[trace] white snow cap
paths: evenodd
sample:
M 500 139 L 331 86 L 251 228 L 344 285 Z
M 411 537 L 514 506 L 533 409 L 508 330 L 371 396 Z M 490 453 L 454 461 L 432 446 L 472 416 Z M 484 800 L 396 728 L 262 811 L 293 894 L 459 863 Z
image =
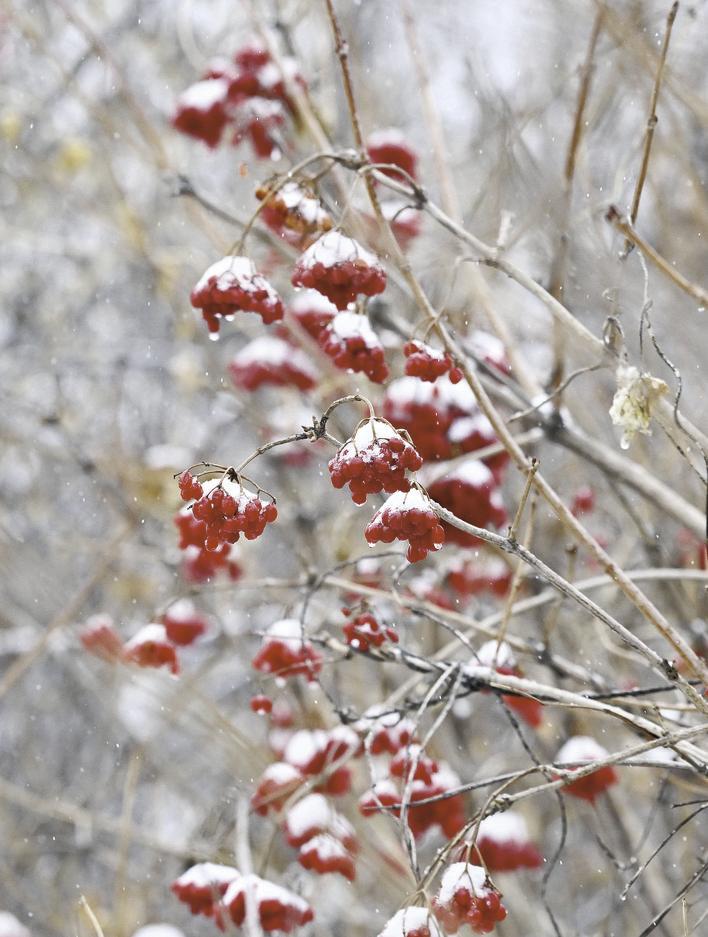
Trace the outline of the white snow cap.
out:
M 289 305 L 290 310 L 295 313 L 314 312 L 330 313 L 335 316 L 338 311 L 336 306 L 326 297 L 317 291 L 312 289 L 297 290 Z
M 488 418 L 480 412 L 470 416 L 461 417 L 453 421 L 448 432 L 448 437 L 450 441 L 454 443 L 462 441 L 475 433 L 486 436 L 494 436 L 494 430 Z
M 470 892 L 477 897 L 485 897 L 492 890 L 485 885 L 486 873 L 482 867 L 463 862 L 450 865 L 443 875 L 437 897 L 437 901 L 442 905 L 449 904 L 457 890 L 462 888 Z
M 236 868 L 225 865 L 205 862 L 196 864 L 187 870 L 176 880 L 175 884 L 186 887 L 207 888 L 216 887 L 230 884 L 241 875 Z
M 136 633 L 125 645 L 125 650 L 130 650 L 141 645 L 149 642 L 153 642 L 158 644 L 171 643 L 167 637 L 165 626 L 161 624 L 152 623 L 142 627 Z
M 300 837 L 308 831 L 315 828 L 326 831 L 331 828 L 336 811 L 331 806 L 326 798 L 321 794 L 314 793 L 305 796 L 286 813 L 285 824 L 288 834 L 294 837 Z
M 488 838 L 496 843 L 505 843 L 509 842 L 524 843 L 529 841 L 528 829 L 524 818 L 518 813 L 510 810 L 502 813 L 493 814 L 481 821 L 479 828 L 478 839 Z
M 378 937 L 406 937 L 410 932 L 419 930 L 427 927 L 431 937 L 444 937 L 435 919 L 426 907 L 407 907 L 398 911 L 386 924 Z
M 284 340 L 273 336 L 262 336 L 248 343 L 233 357 L 233 366 L 245 368 L 253 364 L 266 364 L 276 367 L 280 367 L 287 363 L 292 367 L 307 374 L 315 380 L 317 376 L 311 366 L 308 358 L 301 350 L 294 347 Z
M 327 212 L 323 209 L 317 197 L 304 189 L 296 181 L 291 181 L 282 186 L 275 198 L 280 201 L 289 209 L 295 211 L 307 224 L 321 224 L 329 219 Z
M 164 923 L 156 923 L 143 926 L 134 932 L 133 937 L 185 937 L 184 932 L 178 928 L 170 924 Z
M 229 89 L 229 81 L 224 78 L 214 78 L 197 82 L 188 87 L 178 98 L 178 107 L 191 109 L 206 112 L 215 104 L 223 102 L 227 97 Z
M 319 859 L 325 861 L 330 859 L 345 858 L 350 854 L 341 841 L 333 836 L 329 833 L 324 833 L 315 836 L 307 841 L 299 850 L 302 856 L 315 852 Z
M 432 511 L 430 499 L 421 491 L 417 488 L 412 488 L 407 492 L 395 492 L 388 497 L 381 508 L 375 514 L 372 523 L 376 521 L 382 514 L 385 510 L 402 511 L 413 510 Z
M 384 128 L 373 131 L 368 137 L 367 142 L 367 147 L 378 147 L 390 145 L 403 145 L 408 146 L 405 136 L 399 128 Z
M 301 729 L 292 734 L 286 746 L 283 756 L 283 760 L 296 767 L 303 768 L 326 747 L 328 735 L 324 730 L 313 730 Z
M 263 644 L 283 643 L 295 652 L 299 651 L 302 647 L 305 640 L 302 623 L 297 619 L 283 619 L 276 622 L 269 627 L 266 632 L 263 639 Z
M 555 758 L 555 763 L 580 764 L 603 760 L 608 757 L 608 751 L 591 737 L 585 736 L 575 736 L 567 741 L 558 752 Z
M 367 348 L 383 348 L 380 339 L 372 329 L 367 316 L 351 312 L 343 311 L 336 314 L 326 328 L 343 341 L 357 336 L 363 340 Z
M 215 279 L 218 290 L 225 291 L 236 285 L 245 292 L 252 292 L 265 290 L 268 294 L 268 300 L 277 301 L 279 297 L 277 293 L 265 278 L 259 274 L 250 258 L 242 256 L 227 255 L 214 263 L 205 270 L 194 288 L 195 293 L 200 291 L 208 286 L 210 280 Z
M 273 901 L 285 906 L 294 908 L 301 913 L 309 912 L 310 906 L 303 899 L 279 885 L 263 879 L 253 874 L 248 874 L 241 877 L 231 883 L 224 896 L 223 903 L 228 906 L 239 894 L 245 893 L 247 903 L 252 895 L 257 906 L 266 901 Z
M 264 771 L 261 777 L 261 782 L 270 781 L 279 786 L 285 786 L 295 782 L 302 780 L 302 776 L 296 767 L 289 763 L 285 762 L 273 762 Z
M 364 248 L 355 240 L 335 230 L 327 231 L 303 253 L 298 262 L 298 266 L 309 267 L 320 264 L 326 267 L 332 267 L 345 262 L 361 261 L 372 267 L 383 269 L 378 259 L 375 255 Z
M 181 598 L 171 604 L 168 608 L 166 613 L 170 619 L 179 622 L 191 620 L 195 616 L 200 614 L 192 601 L 186 598 Z
M 493 639 L 483 644 L 472 659 L 472 663 L 478 663 L 484 666 L 493 667 L 513 667 L 516 663 L 515 656 L 511 647 L 506 641 L 499 642 Z
M 492 472 L 482 461 L 471 459 L 466 461 L 448 473 L 445 474 L 444 479 L 450 479 L 460 481 L 473 487 L 478 489 L 494 487 L 496 483 Z
M 0 937 L 31 937 L 31 933 L 15 916 L 8 912 L 4 911 L 0 911 Z

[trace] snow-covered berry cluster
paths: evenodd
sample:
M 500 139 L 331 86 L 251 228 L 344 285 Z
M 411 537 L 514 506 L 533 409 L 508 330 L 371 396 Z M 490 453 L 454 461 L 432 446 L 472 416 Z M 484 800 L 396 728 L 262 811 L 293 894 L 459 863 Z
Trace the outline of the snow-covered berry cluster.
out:
M 206 633 L 209 627 L 209 622 L 206 616 L 197 610 L 192 602 L 187 599 L 181 599 L 173 603 L 169 607 L 160 617 L 160 622 L 165 628 L 167 638 L 174 644 L 178 646 L 189 646 Z
M 358 842 L 353 827 L 345 817 L 331 805 L 322 793 L 311 793 L 302 798 L 286 813 L 283 826 L 285 837 L 289 845 L 299 850 L 299 862 L 305 868 L 318 874 L 339 873 L 351 881 L 355 879 L 355 868 L 353 856 L 358 850 Z
M 211 337 L 218 337 L 221 320 L 231 321 L 238 311 L 258 313 L 266 324 L 281 320 L 284 312 L 282 301 L 272 286 L 256 269 L 252 261 L 247 257 L 229 255 L 208 267 L 192 290 L 190 298 L 193 307 L 201 310 Z
M 473 559 L 468 559 L 464 557 L 454 557 L 446 568 L 445 579 L 446 585 L 461 597 L 473 596 L 488 592 L 497 597 L 502 597 L 507 594 L 511 581 L 512 573 L 508 564 L 498 556 L 492 556 L 481 552 Z
M 196 864 L 188 869 L 172 883 L 171 890 L 178 899 L 189 907 L 191 914 L 214 918 L 218 924 L 222 922 L 219 906 L 221 899 L 231 883 L 240 876 L 238 870 L 230 866 L 206 862 Z
M 311 681 L 315 679 L 321 668 L 322 660 L 321 656 L 304 636 L 301 622 L 296 619 L 283 619 L 272 624 L 263 637 L 260 649 L 252 660 L 252 667 L 261 672 L 283 679 L 302 675 Z
M 506 523 L 507 515 L 498 486 L 497 480 L 489 468 L 480 461 L 470 460 L 455 468 L 428 486 L 430 498 L 442 505 L 462 520 L 477 527 L 497 529 Z M 478 546 L 480 542 L 478 538 L 447 523 L 443 523 L 446 540 L 461 546 Z
M 343 608 L 343 614 L 351 617 L 343 626 L 344 637 L 348 645 L 354 649 L 365 653 L 372 647 L 381 647 L 387 640 L 397 644 L 399 638 L 395 629 L 381 625 L 373 614 L 369 611 L 361 611 L 356 614 L 348 608 Z
M 267 200 L 261 211 L 262 218 L 272 230 L 289 240 L 291 234 L 293 243 L 298 243 L 305 237 L 330 230 L 333 226 L 332 218 L 322 206 L 320 201 L 311 189 L 296 181 L 289 181 L 278 188 L 265 182 L 256 189 L 256 197 L 260 200 Z
M 227 366 L 228 372 L 235 386 L 241 390 L 254 391 L 263 386 L 273 386 L 277 387 L 292 386 L 304 392 L 316 387 L 317 375 L 304 352 L 294 347 L 283 339 L 272 336 L 262 336 L 246 344 L 235 356 Z
M 205 524 L 193 515 L 191 508 L 185 507 L 174 517 L 174 522 L 179 532 L 179 547 L 183 552 L 182 574 L 187 581 L 195 583 L 203 583 L 214 579 L 220 573 L 224 573 L 234 582 L 242 576 L 242 569 L 236 558 L 236 549 L 233 544 L 226 543 L 216 550 L 208 550 L 205 545 Z
M 410 483 L 406 476 L 406 471 L 416 472 L 421 466 L 423 460 L 413 446 L 386 421 L 379 419 L 370 419 L 363 422 L 348 441 L 338 451 L 328 464 L 332 484 L 338 489 L 348 484 L 354 503 L 364 504 L 368 495 L 383 492 L 409 491 Z
M 353 312 L 338 312 L 318 336 L 319 343 L 324 352 L 332 359 L 337 367 L 343 370 L 364 373 L 373 383 L 384 383 L 389 373 L 385 359 L 383 345 L 371 326 L 367 317 Z
M 525 868 L 531 869 L 538 868 L 543 864 L 543 857 L 530 838 L 527 825 L 522 815 L 512 810 L 501 813 L 497 813 L 485 818 L 480 824 L 475 847 L 489 873 L 514 871 Z M 463 847 L 463 853 L 468 852 L 468 847 Z
M 148 668 L 159 668 L 166 666 L 174 676 L 180 673 L 180 667 L 175 644 L 169 639 L 164 624 L 152 623 L 144 626 L 123 646 L 123 660 Z
M 365 249 L 355 240 L 334 229 L 325 233 L 299 257 L 292 275 L 292 285 L 316 289 L 334 303 L 342 311 L 360 295 L 372 296 L 384 291 L 386 284 L 386 274 L 377 257 Z
M 231 882 L 224 895 L 222 901 L 225 913 L 233 924 L 237 926 L 243 925 L 253 905 L 261 928 L 265 932 L 275 931 L 289 933 L 313 920 L 314 912 L 310 905 L 302 898 L 285 888 L 253 874 L 239 876 Z
M 427 908 L 414 906 L 409 906 L 398 911 L 385 925 L 378 937 L 444 937 L 435 919 Z
M 366 145 L 368 155 L 371 162 L 399 168 L 409 175 L 412 179 L 416 179 L 417 156 L 406 140 L 402 132 L 395 128 L 387 128 L 372 132 L 369 136 Z M 393 178 L 402 179 L 401 174 L 392 168 L 382 168 L 381 172 Z
M 574 736 L 564 743 L 554 759 L 555 763 L 567 767 L 579 767 L 596 762 L 604 761 L 609 755 L 608 751 L 591 737 L 585 736 Z M 592 772 L 580 778 L 570 781 L 563 786 L 563 791 L 572 796 L 594 803 L 597 798 L 618 782 L 617 772 L 612 765 L 602 765 Z
M 288 312 L 296 319 L 299 324 L 313 339 L 318 340 L 320 335 L 329 324 L 338 311 L 336 306 L 322 294 L 313 289 L 298 290 L 288 305 Z
M 109 662 L 115 662 L 123 659 L 123 644 L 120 637 L 116 631 L 110 616 L 103 614 L 96 614 L 87 619 L 79 636 L 83 648 L 89 653 Z
M 232 143 L 237 144 L 244 139 L 250 139 L 256 157 L 276 159 L 281 155 L 276 131 L 284 127 L 287 119 L 294 109 L 286 88 L 286 78 L 304 88 L 304 82 L 293 59 L 287 58 L 282 61 L 285 77 L 266 50 L 252 46 L 246 46 L 237 52 L 232 61 L 222 60 L 213 63 L 199 81 L 186 89 L 178 99 L 172 122 L 174 127 L 182 133 L 201 140 L 214 149 L 219 143 L 227 127 L 232 128 Z
M 407 558 L 412 563 L 425 559 L 428 553 L 440 550 L 445 540 L 445 533 L 427 495 L 418 488 L 412 488 L 407 492 L 394 492 L 376 513 L 365 530 L 365 537 L 369 544 L 373 545 L 378 542 L 391 543 L 396 540 L 408 541 Z
M 484 869 L 479 866 L 460 861 L 449 866 L 443 874 L 439 890 L 433 901 L 433 910 L 446 932 L 455 934 L 461 926 L 467 925 L 476 933 L 490 933 L 498 923 L 506 919 L 507 913 L 501 902 L 502 896 L 489 880 Z
M 432 383 L 444 374 L 448 374 L 451 384 L 457 384 L 462 380 L 463 374 L 450 355 L 418 340 L 413 340 L 404 344 L 403 350 L 406 357 L 405 374 Z
M 473 661 L 485 667 L 491 668 L 497 673 L 504 675 L 523 676 L 523 671 L 517 662 L 512 648 L 507 642 L 492 640 L 482 645 L 477 652 Z M 543 705 L 537 700 L 529 697 L 506 694 L 502 694 L 502 700 L 513 710 L 532 728 L 538 728 L 541 724 L 543 717 Z

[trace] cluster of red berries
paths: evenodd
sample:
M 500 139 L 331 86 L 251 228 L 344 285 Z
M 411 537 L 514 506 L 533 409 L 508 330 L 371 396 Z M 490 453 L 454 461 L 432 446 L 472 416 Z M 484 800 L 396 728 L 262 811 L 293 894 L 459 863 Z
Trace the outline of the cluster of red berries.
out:
M 572 500 L 571 509 L 572 513 L 577 517 L 586 514 L 591 513 L 595 507 L 595 491 L 589 486 L 581 486 L 575 493 Z
M 480 824 L 475 848 L 489 872 L 510 872 L 525 868 L 533 869 L 538 868 L 543 864 L 543 857 L 529 837 L 528 831 L 524 818 L 513 810 L 502 813 L 494 814 L 484 819 Z M 466 858 L 469 853 L 469 845 L 463 847 L 461 858 Z
M 196 500 L 201 498 L 203 494 L 203 487 L 196 477 L 191 474 L 187 469 L 178 477 L 178 485 L 181 499 L 185 501 Z
M 297 181 L 289 181 L 276 190 L 271 185 L 263 184 L 256 189 L 256 197 L 260 200 L 267 200 L 261 211 L 262 218 L 270 228 L 293 243 L 300 243 L 305 236 L 310 237 L 315 234 L 330 230 L 333 226 L 332 218 L 322 206 L 314 192 Z
M 288 933 L 314 920 L 314 912 L 308 903 L 298 896 L 284 888 L 253 874 L 247 874 L 234 879 L 226 891 L 222 900 L 225 911 L 234 925 L 241 926 L 246 919 L 252 901 L 255 905 L 261 930 L 267 932 L 277 931 Z
M 374 516 L 365 531 L 365 538 L 371 546 L 378 542 L 391 543 L 395 540 L 408 541 L 407 558 L 411 564 L 425 559 L 428 553 L 439 550 L 445 541 L 445 532 L 430 503 L 430 499 L 419 488 L 412 488 L 407 492 L 394 492 Z
M 443 875 L 439 891 L 433 902 L 433 910 L 446 932 L 455 934 L 461 926 L 467 925 L 476 933 L 490 933 L 498 923 L 506 919 L 507 913 L 501 902 L 501 895 L 489 880 L 484 869 L 479 866 L 460 861 L 449 866 Z
M 235 548 L 230 544 L 225 544 L 216 551 L 210 551 L 205 548 L 204 523 L 196 519 L 189 508 L 185 508 L 173 518 L 180 534 L 179 547 L 184 553 L 182 573 L 188 582 L 201 583 L 211 581 L 222 571 L 233 581 L 239 579 L 242 574 L 241 567 L 235 558 Z
M 470 460 L 429 485 L 429 496 L 464 521 L 480 528 L 500 528 L 507 520 L 507 514 L 503 504 L 497 480 L 491 470 L 480 461 Z M 463 546 L 478 546 L 480 542 L 478 537 L 462 531 L 450 524 L 444 523 L 445 536 L 448 541 Z
M 348 645 L 358 651 L 365 653 L 372 647 L 380 647 L 388 640 L 396 644 L 400 638 L 394 628 L 382 626 L 371 612 L 365 611 L 353 616 L 343 626 L 344 637 Z M 344 615 L 348 616 L 352 615 L 352 611 L 345 607 L 342 611 Z
M 510 567 L 500 558 L 481 553 L 474 559 L 455 558 L 450 564 L 445 575 L 445 583 L 460 596 L 478 595 L 488 592 L 500 598 L 507 594 L 511 582 L 512 574 Z
M 477 651 L 476 660 L 483 666 L 493 668 L 498 674 L 520 677 L 524 675 L 522 668 L 517 663 L 512 648 L 505 642 L 499 642 L 492 640 L 487 642 Z M 543 705 L 537 700 L 530 697 L 502 694 L 501 698 L 507 706 L 518 714 L 531 728 L 537 728 L 541 725 L 543 717 Z
M 172 883 L 171 890 L 180 901 L 187 905 L 193 915 L 202 915 L 213 918 L 219 926 L 223 925 L 220 909 L 220 901 L 232 882 L 241 876 L 238 870 L 230 866 L 211 863 L 198 863 L 187 870 Z
M 257 272 L 251 260 L 242 256 L 227 256 L 208 267 L 191 292 L 190 300 L 193 307 L 201 310 L 211 337 L 218 337 L 221 318 L 229 322 L 238 311 L 259 313 L 266 324 L 283 319 L 283 304 L 277 293 L 266 279 Z
M 179 675 L 180 667 L 175 644 L 169 639 L 164 624 L 152 623 L 141 628 L 125 645 L 123 651 L 123 659 L 128 662 L 136 664 L 141 667 L 158 669 L 166 665 L 173 675 Z
M 450 355 L 443 351 L 438 350 L 427 344 L 420 341 L 414 340 L 404 344 L 403 350 L 406 357 L 405 374 L 431 383 L 435 382 L 438 378 L 447 373 L 452 384 L 457 384 L 462 380 L 463 374 Z
M 364 373 L 373 383 L 383 383 L 388 376 L 389 372 L 385 359 L 383 346 L 371 327 L 366 316 L 350 312 L 339 312 L 319 335 L 318 340 L 322 349 L 334 362 L 337 367 L 343 370 Z
M 299 848 L 316 836 L 326 834 L 336 837 L 349 851 L 357 850 L 357 841 L 353 828 L 347 819 L 333 807 L 322 793 L 309 793 L 288 810 L 284 822 L 284 832 L 288 844 L 295 848 Z
M 436 921 L 427 908 L 415 906 L 408 906 L 398 911 L 386 924 L 378 937 L 444 937 Z
M 186 598 L 173 603 L 159 619 L 165 629 L 167 638 L 174 644 L 178 646 L 189 646 L 208 631 L 209 623 L 205 615 L 197 610 L 191 601 Z
M 409 491 L 410 484 L 405 474 L 407 470 L 415 472 L 421 467 L 423 460 L 413 446 L 409 443 L 387 422 L 379 419 L 366 420 L 355 432 L 354 436 L 342 446 L 328 464 L 331 480 L 334 487 L 339 489 L 348 484 L 355 504 L 365 504 L 368 495 L 382 492 Z
M 350 850 L 337 837 L 327 833 L 315 836 L 303 845 L 299 852 L 298 861 L 306 869 L 320 875 L 336 873 L 341 875 L 350 881 L 354 881 L 356 874 L 355 864 Z
M 175 676 L 181 671 L 177 651 L 178 647 L 191 644 L 206 631 L 208 624 L 206 618 L 194 608 L 191 602 L 185 600 L 177 603 L 157 621 L 141 627 L 124 645 L 111 620 L 107 615 L 97 615 L 88 620 L 80 635 L 81 643 L 86 651 L 111 663 L 125 662 L 148 668 L 160 668 L 166 666 Z
M 315 388 L 317 381 L 317 375 L 305 354 L 283 339 L 270 336 L 262 336 L 252 341 L 242 348 L 227 366 L 228 373 L 237 388 L 251 392 L 263 386 L 293 386 L 304 392 Z
M 302 327 L 313 339 L 318 340 L 321 333 L 331 322 L 338 310 L 325 296 L 315 290 L 302 290 L 297 292 L 295 296 L 288 306 L 288 311 L 298 322 Z
M 391 128 L 372 132 L 367 141 L 367 153 L 372 162 L 378 164 L 384 164 L 399 168 L 409 175 L 412 179 L 416 179 L 417 156 L 406 141 L 404 135 L 397 129 Z M 403 176 L 394 169 L 382 168 L 381 170 L 384 174 L 401 181 Z
M 252 661 L 252 667 L 259 671 L 276 677 L 282 680 L 300 675 L 305 677 L 310 681 L 314 681 L 321 669 L 322 663 L 321 656 L 304 636 L 301 623 L 296 619 L 284 619 L 272 624 L 264 636 L 259 650 Z
M 225 545 L 236 543 L 242 534 L 249 540 L 254 540 L 262 534 L 267 524 L 273 522 L 277 517 L 277 510 L 273 502 L 263 503 L 258 496 L 248 493 L 236 479 L 226 478 L 219 482 L 211 482 L 202 487 L 203 493 L 191 506 L 192 514 L 202 527 L 193 531 L 197 545 L 209 552 L 217 552 Z M 189 487 L 186 480 L 184 485 L 185 495 Z
M 113 622 L 109 615 L 99 614 L 90 617 L 86 622 L 84 627 L 79 636 L 82 645 L 87 652 L 110 662 L 116 662 L 123 659 L 123 644 L 113 625 Z
M 592 803 L 619 780 L 617 773 L 612 765 L 602 765 L 596 770 L 582 777 L 564 784 L 563 792 Z M 558 752 L 555 758 L 555 763 L 573 767 L 578 767 L 606 759 L 609 754 L 606 749 L 589 736 L 575 736 L 567 741 Z
M 245 138 L 250 138 L 256 156 L 263 158 L 275 158 L 280 152 L 273 132 L 284 124 L 288 113 L 294 109 L 286 90 L 284 77 L 266 50 L 248 46 L 236 53 L 233 62 L 221 61 L 214 63 L 197 83 L 189 87 L 179 98 L 172 122 L 174 127 L 181 132 L 203 141 L 212 148 L 218 145 L 227 126 L 231 125 L 233 130 L 232 142 L 236 144 Z M 304 83 L 292 59 L 285 59 L 283 65 L 290 78 L 304 87 Z
M 325 233 L 299 257 L 292 275 L 292 285 L 316 289 L 334 303 L 342 311 L 360 294 L 371 296 L 383 292 L 386 285 L 386 272 L 376 257 L 365 249 L 355 240 L 333 230 Z
M 472 391 L 465 382 L 454 384 L 448 371 L 432 383 L 408 375 L 389 383 L 383 401 L 383 415 L 393 423 L 407 430 L 418 450 L 425 460 L 446 459 L 496 443 L 497 439 L 489 421 L 479 411 Z M 489 464 L 501 468 L 509 459 L 504 452 Z

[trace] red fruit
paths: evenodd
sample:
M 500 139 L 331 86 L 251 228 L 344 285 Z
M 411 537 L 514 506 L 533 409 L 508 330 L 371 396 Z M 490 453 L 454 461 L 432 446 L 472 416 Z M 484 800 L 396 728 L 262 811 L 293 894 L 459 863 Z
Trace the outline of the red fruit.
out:
M 511 571 L 508 565 L 498 557 L 493 557 L 481 551 L 475 559 L 455 558 L 449 566 L 445 581 L 446 585 L 462 596 L 477 595 L 487 592 L 499 597 L 506 595 L 511 582 Z
M 85 650 L 92 654 L 110 662 L 115 662 L 123 658 L 123 646 L 119 636 L 113 627 L 112 619 L 106 615 L 96 615 L 91 617 L 86 621 L 85 626 L 80 635 L 80 640 Z
M 314 919 L 314 914 L 311 907 L 303 899 L 282 887 L 252 874 L 239 877 L 231 883 L 223 898 L 224 907 L 235 926 L 241 926 L 247 917 L 247 904 L 254 903 L 260 925 L 265 932 L 280 931 L 288 933 Z
M 320 834 L 307 841 L 300 849 L 298 860 L 303 867 L 318 874 L 339 873 L 350 881 L 354 881 L 356 873 L 353 859 L 346 847 L 336 838 L 329 834 Z
M 391 128 L 376 131 L 369 136 L 367 143 L 367 150 L 370 160 L 374 163 L 388 164 L 399 167 L 412 178 L 416 179 L 416 170 L 417 158 L 413 150 L 407 143 L 404 136 L 399 130 Z M 404 177 L 393 169 L 380 169 L 383 173 L 399 181 L 406 181 Z
M 385 421 L 373 419 L 362 423 L 350 440 L 341 447 L 328 466 L 334 488 L 341 488 L 348 484 L 355 503 L 361 504 L 365 502 L 368 494 L 376 494 L 381 492 L 408 491 L 411 484 L 405 476 L 406 471 L 417 471 L 422 464 L 422 459 L 416 450 Z
M 329 231 L 323 235 L 303 253 L 297 262 L 292 277 L 292 285 L 314 288 L 331 300 L 342 311 L 361 294 L 369 296 L 383 292 L 386 284 L 386 273 L 377 258 L 352 239 L 336 231 Z
M 314 681 L 322 666 L 322 657 L 304 637 L 301 623 L 295 619 L 285 619 L 272 624 L 264 636 L 260 649 L 251 662 L 254 669 L 283 679 L 301 675 L 307 677 L 309 681 Z
M 583 486 L 578 489 L 573 497 L 571 508 L 572 513 L 576 516 L 580 516 L 592 512 L 595 506 L 595 492 L 590 486 Z
M 322 332 L 337 313 L 337 307 L 318 291 L 305 289 L 298 291 L 288 307 L 289 313 L 294 316 L 311 337 L 317 340 Z
M 232 140 L 234 146 L 248 139 L 256 156 L 261 159 L 278 159 L 282 153 L 278 140 L 279 135 L 286 122 L 286 111 L 284 105 L 279 101 L 253 95 L 231 111 L 234 128 Z
M 408 906 L 398 911 L 386 924 L 378 937 L 444 937 L 435 919 L 426 907 Z
M 372 382 L 381 383 L 387 378 L 389 372 L 385 360 L 383 347 L 378 337 L 373 331 L 366 316 L 348 312 L 339 312 L 319 335 L 318 340 L 323 350 L 334 362 L 337 367 L 346 370 L 365 373 Z
M 218 145 L 228 120 L 227 102 L 229 90 L 229 81 L 223 77 L 214 77 L 196 83 L 185 90 L 178 99 L 175 113 L 172 119 L 173 126 L 180 132 L 201 140 L 213 149 Z
M 293 766 L 284 762 L 276 762 L 267 767 L 259 781 L 250 803 L 257 814 L 265 816 L 271 811 L 280 811 L 286 802 L 294 792 L 304 781 L 302 773 Z
M 455 365 L 453 360 L 446 352 L 438 350 L 420 341 L 409 341 L 404 345 L 403 350 L 406 357 L 405 374 L 432 383 L 444 374 L 449 373 L 451 382 L 455 384 L 459 382 L 461 373 Z M 452 373 L 453 369 L 455 373 L 454 378 Z
M 555 759 L 556 763 L 565 767 L 578 767 L 607 758 L 609 753 L 591 737 L 581 736 L 575 736 L 567 741 L 558 752 Z M 612 765 L 605 765 L 590 774 L 565 784 L 563 788 L 564 792 L 578 798 L 586 800 L 592 803 L 610 787 L 617 783 L 619 779 L 615 770 Z
M 498 643 L 495 639 L 483 644 L 477 653 L 474 662 L 494 669 L 497 673 L 510 675 L 519 677 L 523 676 L 523 671 L 517 664 L 511 647 L 505 642 Z M 500 698 L 529 725 L 533 728 L 538 728 L 542 722 L 543 716 L 543 705 L 537 700 L 527 697 L 504 694 Z
M 499 528 L 508 520 L 494 474 L 482 463 L 471 459 L 429 485 L 430 498 L 442 505 L 462 520 L 482 528 Z M 446 540 L 464 546 L 476 546 L 481 542 L 473 535 L 459 530 L 451 524 L 443 523 Z
M 408 541 L 407 559 L 412 563 L 424 559 L 429 552 L 440 550 L 445 539 L 445 532 L 430 504 L 429 498 L 416 487 L 407 492 L 395 492 L 387 499 L 382 508 L 378 510 L 365 530 L 365 538 L 372 545 L 378 542 L 390 543 L 396 540 Z
M 447 932 L 456 933 L 459 928 L 466 924 L 476 933 L 490 933 L 497 923 L 503 921 L 508 914 L 501 903 L 501 895 L 489 880 L 483 868 L 464 862 L 458 862 L 449 866 L 443 875 L 439 891 L 433 902 L 433 910 Z
M 291 181 L 286 183 L 271 196 L 272 188 L 267 184 L 259 186 L 256 190 L 256 197 L 261 200 L 268 199 L 261 211 L 262 218 L 271 229 L 279 233 L 284 231 L 295 232 L 299 235 L 311 235 L 331 229 L 333 225 L 331 217 L 324 209 L 313 191 L 303 187 L 299 182 Z
M 217 904 L 232 882 L 239 878 L 240 874 L 235 868 L 229 866 L 210 863 L 200 863 L 191 867 L 172 883 L 171 890 L 180 901 L 188 905 L 192 914 L 197 915 L 201 914 L 210 917 L 214 917 Z
M 382 215 L 390 223 L 392 231 L 400 247 L 405 251 L 411 243 L 421 233 L 421 215 L 419 211 L 411 206 L 409 202 L 396 199 L 387 199 L 381 202 Z M 374 225 L 372 230 L 377 230 Z
M 346 818 L 331 806 L 324 795 L 317 793 L 307 795 L 288 810 L 284 823 L 284 831 L 288 844 L 298 849 L 314 837 L 324 834 L 332 835 L 351 852 L 358 850 L 358 845 L 353 827 Z
M 291 386 L 303 391 L 311 390 L 317 383 L 317 375 L 305 354 L 280 338 L 269 336 L 263 336 L 247 344 L 232 360 L 228 366 L 228 371 L 235 387 L 252 392 L 263 386 L 273 386 L 280 387 Z
M 198 523 L 193 525 L 183 524 L 178 518 L 177 522 L 181 533 L 180 548 L 193 545 L 210 553 L 222 553 L 224 547 L 237 542 L 242 533 L 249 540 L 254 540 L 262 534 L 266 526 L 277 518 L 277 510 L 272 502 L 264 502 L 241 486 L 239 482 L 227 478 L 219 482 L 214 481 L 206 483 L 203 496 L 192 505 L 191 512 Z
M 200 498 L 203 493 L 203 488 L 196 478 L 187 471 L 179 475 L 178 484 L 182 500 L 187 501 Z
M 361 754 L 361 742 L 356 733 L 347 727 L 342 726 L 329 731 L 321 730 L 299 730 L 288 739 L 283 752 L 283 760 L 295 766 L 303 775 L 310 776 L 323 775 L 322 781 L 315 789 L 336 796 L 347 793 L 351 786 L 351 773 L 344 762 Z M 341 765 L 335 770 L 331 770 L 335 763 Z
M 180 669 L 175 646 L 168 639 L 164 625 L 153 623 L 143 627 L 124 646 L 124 659 L 141 667 L 156 668 L 167 666 L 174 675 L 178 674 Z
M 168 640 L 179 646 L 187 646 L 191 644 L 208 630 L 208 620 L 203 614 L 197 611 L 191 601 L 183 599 L 172 604 L 160 619 L 165 628 Z
M 359 809 L 363 816 L 373 816 L 380 812 L 381 807 L 392 807 L 401 803 L 400 793 L 396 784 L 389 780 L 384 779 L 378 782 L 359 799 Z M 397 816 L 397 810 L 393 812 Z
M 365 654 L 371 647 L 381 647 L 387 639 L 394 643 L 398 643 L 398 636 L 394 630 L 390 628 L 383 629 L 374 616 L 370 612 L 365 612 L 354 617 L 343 625 L 344 636 L 349 646 Z
M 400 750 L 416 740 L 416 729 L 415 724 L 412 720 L 400 717 L 395 713 L 377 717 L 376 723 L 378 727 L 372 733 L 370 749 L 372 755 L 377 755 L 385 753 L 396 755 Z
M 264 695 L 256 695 L 250 699 L 250 707 L 253 712 L 262 715 L 270 714 L 272 710 L 273 706 L 272 700 L 268 697 Z
M 211 336 L 218 336 L 221 318 L 229 320 L 239 311 L 259 313 L 266 325 L 283 318 L 283 305 L 277 293 L 265 278 L 257 272 L 251 260 L 242 256 L 227 256 L 208 267 L 190 294 L 192 306 L 201 310 Z
M 543 863 L 543 857 L 530 839 L 524 818 L 519 814 L 511 810 L 503 813 L 494 814 L 484 819 L 480 824 L 476 846 L 489 872 L 502 872 L 513 871 L 523 868 L 539 868 Z M 467 852 L 466 847 L 463 847 L 462 853 Z

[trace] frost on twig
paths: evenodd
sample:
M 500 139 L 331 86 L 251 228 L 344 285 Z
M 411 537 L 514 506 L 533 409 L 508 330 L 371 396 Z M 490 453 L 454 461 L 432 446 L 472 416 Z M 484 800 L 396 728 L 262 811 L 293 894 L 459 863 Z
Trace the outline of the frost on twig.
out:
M 653 409 L 658 399 L 669 391 L 668 385 L 662 380 L 647 373 L 640 373 L 636 367 L 621 363 L 616 371 L 617 387 L 609 413 L 613 424 L 622 427 L 623 433 L 621 444 L 622 449 L 628 449 L 636 433 L 651 435 L 650 423 Z

